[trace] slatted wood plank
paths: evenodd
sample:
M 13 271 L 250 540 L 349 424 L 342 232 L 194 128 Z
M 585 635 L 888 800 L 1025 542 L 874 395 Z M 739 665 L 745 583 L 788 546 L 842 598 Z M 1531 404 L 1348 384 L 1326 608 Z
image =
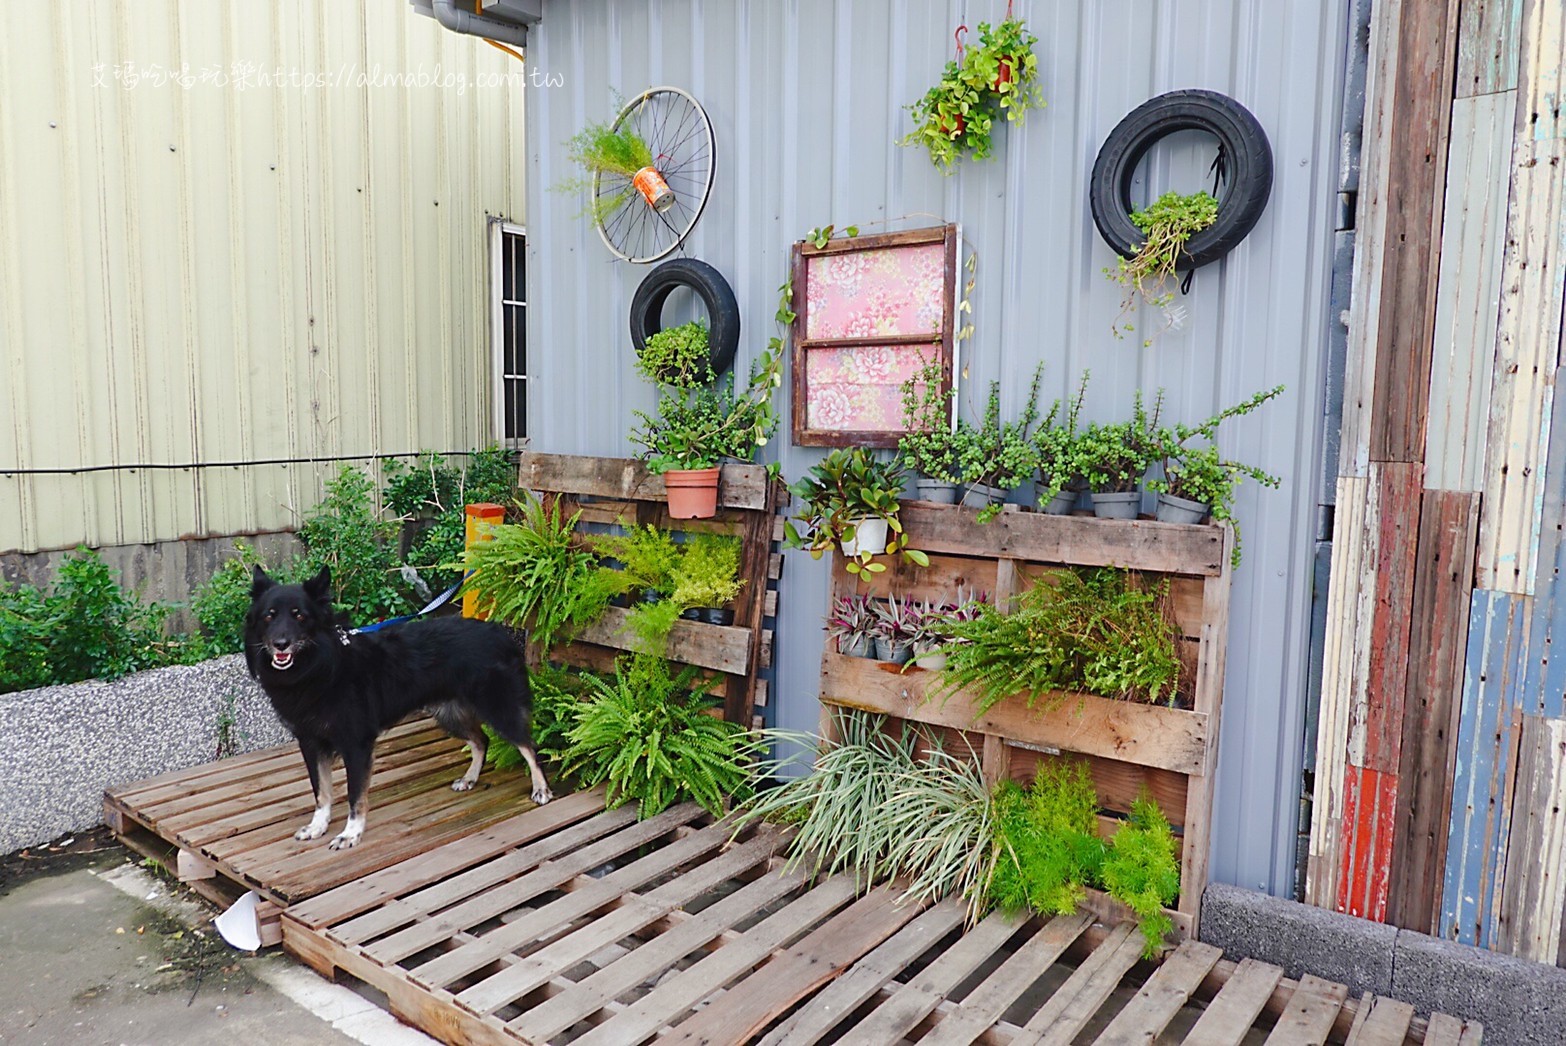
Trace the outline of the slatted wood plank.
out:
M 1401 1046 L 1405 1043 L 1414 1014 L 1413 1006 L 1405 1002 L 1368 994 L 1361 998 L 1347 1042 L 1347 1046 Z
M 741 921 L 803 887 L 805 875 L 796 871 L 778 875 L 765 875 L 606 966 L 572 986 L 527 1010 L 507 1024 L 507 1028 L 530 1042 L 545 1042 L 578 1022 L 602 1010 L 621 994 L 667 971 L 686 956 L 707 945 Z
M 752 636 L 749 629 L 735 626 L 722 626 L 684 620 L 677 620 L 669 633 L 664 654 L 671 660 L 726 673 L 744 675 L 747 670 Z M 582 629 L 575 637 L 578 641 L 591 643 L 619 650 L 633 649 L 632 637 L 625 627 L 630 611 L 621 607 L 608 606 L 600 618 Z
M 858 962 L 760 1040 L 759 1046 L 810 1046 L 829 1034 L 841 1021 L 861 1005 L 872 998 L 907 967 L 953 930 L 961 926 L 965 916 L 965 907 L 952 899 L 931 907 Z
M 1519 47 L 1524 0 L 1463 0 L 1458 35 L 1458 69 L 1454 88 L 1459 99 L 1515 89 L 1518 81 Z
M 1033 1016 L 1029 1018 L 1022 1031 L 1013 1041 L 1018 1046 L 1069 1046 L 1108 998 L 1140 956 L 1143 944 L 1134 924 L 1124 923 L 1117 927 Z
M 1273 994 L 1283 977 L 1281 968 L 1252 959 L 1241 961 L 1184 1039 L 1184 1046 L 1239 1046 Z
M 1477 1026 L 1447 1014 L 1437 1013 L 1431 1015 L 1424 1040 L 1425 1046 L 1476 1046 L 1482 1040 L 1482 1026 Z
M 601 950 L 636 933 L 712 889 L 768 860 L 789 839 L 789 833 L 767 830 L 645 894 L 628 896 L 623 904 L 456 994 L 456 1001 L 471 1012 L 484 1016 L 548 983 L 552 978 Z
M 666 495 L 663 477 L 648 472 L 644 464 L 634 459 L 600 458 L 527 452 L 522 455 L 519 466 L 519 485 L 525 489 L 557 492 L 598 497 L 643 500 L 664 500 Z M 721 507 L 737 509 L 760 509 L 765 507 L 768 481 L 765 466 L 749 464 L 724 464 L 721 469 L 718 499 Z
M 880 887 L 761 967 L 740 991 L 727 992 L 691 1017 L 677 1024 L 661 1041 L 676 1043 L 702 1043 L 751 1040 L 767 1025 L 896 932 L 920 911 L 915 904 L 901 904 L 897 888 Z
M 1478 515 L 1478 496 L 1468 492 L 1426 491 L 1422 503 L 1410 651 L 1409 690 L 1406 703 L 1387 917 L 1390 923 L 1427 933 L 1436 932 L 1450 815 L 1460 708 Z
M 1054 917 L 1032 936 L 978 986 L 962 999 L 960 1005 L 941 1019 L 934 1029 L 920 1040 L 932 1046 L 965 1046 L 991 1027 L 1004 1013 L 1081 935 L 1091 922 L 1091 918 L 1080 912 L 1074 915 Z M 1133 927 L 1125 925 L 1114 931 L 1082 966 L 1087 967 L 1128 939 Z M 1028 1033 L 1037 1029 L 1029 1028 L 1013 1042 L 1034 1041 Z M 1051 1004 L 1061 995 L 1058 991 Z
M 1137 994 L 1094 1041 L 1096 1046 L 1146 1046 L 1157 1038 L 1200 986 L 1222 956 L 1222 950 L 1192 939 L 1183 942 L 1159 967 Z
M 1023 915 L 997 912 L 984 919 L 927 967 L 895 991 L 863 1020 L 845 1032 L 838 1042 L 846 1046 L 880 1046 L 899 1041 L 939 1007 L 944 997 L 1009 941 L 1024 922 Z
M 1429 419 L 1425 445 L 1426 483 L 1431 489 L 1476 492 L 1482 488 L 1495 353 L 1511 168 L 1509 156 L 1516 113 L 1516 91 L 1456 100 L 1453 107 L 1431 376 Z
M 1562 918 L 1566 913 L 1566 777 L 1566 720 L 1524 715 L 1517 773 L 1516 798 L 1508 843 L 1496 948 L 1523 958 L 1553 965 L 1561 945 Z
M 1347 997 L 1347 987 L 1306 973 L 1300 982 L 1264 1046 L 1325 1046 L 1329 1034 Z
M 780 946 L 809 933 L 818 920 L 828 916 L 854 894 L 854 885 L 847 877 L 837 876 L 815 886 L 801 897 L 691 967 L 661 983 L 654 991 L 574 1041 L 581 1046 L 632 1046 L 657 1033 L 660 1028 L 669 1025 L 701 1001 L 748 972 Z M 850 914 L 856 921 L 867 911 L 888 911 L 888 892 L 884 888 L 858 900 L 836 918 Z
M 1561 112 L 1563 99 L 1566 95 L 1566 13 L 1559 4 L 1546 0 L 1534 0 L 1526 4 L 1522 32 L 1520 86 L 1524 93 L 1519 123 L 1521 134 L 1535 140 L 1566 138 L 1566 121 Z

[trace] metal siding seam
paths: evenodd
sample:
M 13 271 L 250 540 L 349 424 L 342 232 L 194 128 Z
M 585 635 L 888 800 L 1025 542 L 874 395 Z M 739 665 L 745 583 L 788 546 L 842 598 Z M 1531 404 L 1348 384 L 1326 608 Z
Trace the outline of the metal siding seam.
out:
M 247 279 L 251 245 L 243 219 L 246 176 L 242 139 L 247 128 L 239 116 L 240 91 L 227 91 L 225 95 L 229 176 L 225 186 L 227 226 L 230 230 L 230 247 L 228 259 L 228 290 L 234 330 L 251 331 Z M 248 459 L 253 456 L 254 436 L 252 429 L 253 405 L 252 399 L 253 381 L 233 381 L 230 402 L 239 458 Z M 260 523 L 255 475 L 258 470 L 246 470 L 234 479 L 230 489 L 239 493 L 240 506 L 236 516 L 255 525 Z M 226 5 L 222 8 L 226 63 L 231 67 L 238 59 L 234 45 L 239 33 L 234 8 Z M 232 338 L 229 343 L 231 374 L 242 374 L 248 371 L 247 345 L 242 338 Z
M 1393 108 L 1398 59 L 1398 30 L 1403 0 L 1388 0 L 1373 7 L 1366 95 L 1367 99 L 1358 213 L 1365 218 L 1356 228 L 1354 287 L 1380 289 L 1382 281 L 1390 166 L 1387 150 L 1394 120 Z M 1380 293 L 1364 293 L 1353 295 L 1349 324 L 1349 349 L 1345 380 L 1339 474 L 1362 476 L 1368 474 L 1380 320 Z
M 1517 93 L 1509 92 L 1455 100 L 1453 108 L 1431 374 L 1429 421 L 1426 437 L 1427 484 L 1433 489 L 1475 491 L 1481 488 L 1499 312 L 1502 251 L 1505 237 L 1509 173 L 1506 144 L 1511 138 Z
M 1561 200 L 1566 191 L 1566 141 L 1516 143 L 1502 283 L 1494 385 L 1488 431 L 1486 471 L 1480 537 L 1479 585 L 1493 590 L 1532 594 L 1542 503 L 1539 481 L 1549 430 L 1549 409 L 1561 331 L 1562 286 L 1558 273 L 1566 258 Z
M 1307 880 L 1307 901 L 1334 909 L 1339 902 L 1338 875 L 1346 842 L 1346 775 L 1349 762 L 1351 722 L 1358 699 L 1354 687 L 1363 681 L 1369 652 L 1359 640 L 1359 622 L 1368 615 L 1367 594 L 1359 583 L 1371 541 L 1370 484 L 1369 477 L 1340 477 L 1337 486 L 1337 524 L 1327 601 L 1327 624 L 1324 648 L 1319 730 L 1316 751 L 1316 778 Z

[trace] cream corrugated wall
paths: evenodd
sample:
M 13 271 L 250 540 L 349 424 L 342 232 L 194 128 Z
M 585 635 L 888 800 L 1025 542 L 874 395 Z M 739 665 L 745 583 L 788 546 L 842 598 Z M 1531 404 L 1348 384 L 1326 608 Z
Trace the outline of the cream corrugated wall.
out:
M 336 464 L 259 462 L 465 449 L 486 443 L 493 429 L 487 294 L 489 217 L 524 219 L 522 63 L 477 40 L 452 34 L 399 0 L 262 3 L 97 0 L 71 4 L 5 4 L 0 11 L 0 473 L 0 552 L 86 544 L 110 545 L 291 527 Z

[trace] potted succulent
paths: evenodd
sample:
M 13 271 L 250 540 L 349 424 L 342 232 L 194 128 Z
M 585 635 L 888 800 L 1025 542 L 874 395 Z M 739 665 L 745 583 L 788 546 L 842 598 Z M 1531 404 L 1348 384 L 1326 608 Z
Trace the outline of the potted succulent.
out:
M 1189 195 L 1168 192 L 1146 208 L 1132 213 L 1130 219 L 1147 237 L 1132 258 L 1117 258 L 1115 267 L 1102 270 L 1107 277 L 1122 286 L 1123 294 L 1120 311 L 1111 330 L 1118 339 L 1135 327 L 1122 321 L 1142 302 L 1160 309 L 1164 316 L 1165 326 L 1143 340 L 1144 348 L 1162 331 L 1177 328 L 1183 320 L 1183 310 L 1172 307 L 1174 292 L 1168 288 L 1168 281 L 1175 276 L 1182 252 L 1190 238 L 1216 221 L 1218 204 L 1214 197 L 1204 191 Z
M 681 556 L 673 571 L 673 601 L 694 612 L 694 617 L 709 624 L 733 625 L 734 611 L 729 605 L 738 595 L 744 583 L 738 576 L 741 544 L 737 538 L 717 534 L 697 533 L 681 547 Z
M 715 377 L 709 351 L 707 325 L 700 321 L 692 321 L 675 327 L 661 330 L 647 337 L 637 356 L 637 371 L 654 384 L 686 389 L 712 382 Z
M 991 156 L 994 121 L 1003 114 L 1009 122 L 1020 122 L 1026 110 L 1044 106 L 1037 84 L 1037 58 L 1032 51 L 1036 40 L 1019 20 L 1008 18 L 996 26 L 979 23 L 979 44 L 965 49 L 959 39 L 957 60 L 947 62 L 940 80 L 917 101 L 907 106 L 915 121 L 915 127 L 899 144 L 925 146 L 933 163 L 948 175 L 965 154 L 978 161 Z
M 1165 444 L 1157 426 L 1163 395 L 1160 390 L 1151 415 L 1145 410 L 1138 390 L 1132 420 L 1110 424 L 1090 424 L 1073 449 L 1070 466 L 1087 481 L 1095 512 L 1101 518 L 1135 519 L 1140 513 L 1142 480 L 1154 461 L 1158 460 Z
M 928 556 L 907 546 L 899 516 L 903 474 L 900 463 L 878 459 L 871 450 L 858 447 L 835 449 L 809 470 L 809 474 L 788 488 L 803 504 L 804 514 L 785 523 L 785 545 L 808 550 L 815 559 L 837 544 L 849 561 L 847 569 L 852 573 L 885 571 L 885 565 L 873 562 L 873 557 L 883 553 L 898 553 L 921 566 L 928 565 Z
M 1035 370 L 1026 406 L 1019 420 L 1002 424 L 1000 420 L 999 381 L 992 381 L 984 417 L 978 427 L 960 421 L 954 437 L 961 477 L 966 486 L 963 504 L 981 506 L 978 522 L 987 523 L 997 514 L 1008 492 L 1030 481 L 1037 467 L 1037 452 L 1030 437 L 1032 427 L 1038 419 L 1037 398 L 1042 371 L 1042 363 Z
M 779 418 L 771 400 L 773 389 L 781 385 L 781 351 L 771 345 L 752 366 L 745 390 L 737 394 L 732 373 L 717 385 L 701 385 L 688 389 L 664 388 L 660 394 L 656 416 L 639 410 L 633 413 L 640 423 L 629 436 L 632 442 L 644 448 L 644 459 L 650 471 L 663 476 L 668 491 L 670 515 L 675 518 L 708 518 L 715 515 L 720 461 L 730 458 L 748 462 L 775 432 Z
M 892 596 L 885 600 L 875 602 L 872 606 L 874 618 L 873 633 L 876 660 L 901 665 L 907 664 L 911 656 L 918 618 L 912 601 L 904 597 Z
M 960 471 L 951 420 L 954 389 L 942 383 L 942 369 L 938 359 L 929 361 L 901 386 L 904 432 L 898 442 L 898 457 L 905 467 L 915 473 L 915 487 L 919 500 L 943 504 L 956 504 L 960 488 Z
M 838 652 L 846 656 L 872 659 L 877 621 L 866 595 L 845 595 L 833 598 L 826 621 L 826 630 L 829 637 L 835 640 Z
M 1067 408 L 1063 421 L 1059 423 L 1061 404 L 1057 400 L 1043 424 L 1034 433 L 1033 442 L 1038 462 L 1038 478 L 1036 482 L 1036 503 L 1041 512 L 1060 515 L 1068 514 L 1075 507 L 1081 490 L 1085 489 L 1085 480 L 1073 467 L 1073 457 L 1078 439 L 1077 424 L 1084 401 L 1089 373 L 1084 371 L 1076 396 Z
M 593 220 L 601 224 L 616 213 L 638 193 L 659 213 L 665 212 L 676 202 L 674 194 L 654 164 L 654 158 L 648 144 L 629 127 L 616 130 L 607 124 L 590 123 L 567 142 L 568 158 L 591 175 L 610 173 L 627 179 L 625 186 L 617 191 L 590 194 L 588 209 Z M 567 184 L 569 188 L 591 188 L 592 182 Z

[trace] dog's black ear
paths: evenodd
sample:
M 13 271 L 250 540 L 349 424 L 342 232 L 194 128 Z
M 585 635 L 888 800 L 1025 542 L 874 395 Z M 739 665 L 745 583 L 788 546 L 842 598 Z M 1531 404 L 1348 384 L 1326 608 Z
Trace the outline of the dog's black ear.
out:
M 329 566 L 323 566 L 317 575 L 304 582 L 303 587 L 306 594 L 312 599 L 328 605 L 331 601 L 330 583 L 331 579 Z
M 277 582 L 267 574 L 258 563 L 253 569 L 251 595 L 253 599 L 258 597 L 271 588 L 276 586 Z

